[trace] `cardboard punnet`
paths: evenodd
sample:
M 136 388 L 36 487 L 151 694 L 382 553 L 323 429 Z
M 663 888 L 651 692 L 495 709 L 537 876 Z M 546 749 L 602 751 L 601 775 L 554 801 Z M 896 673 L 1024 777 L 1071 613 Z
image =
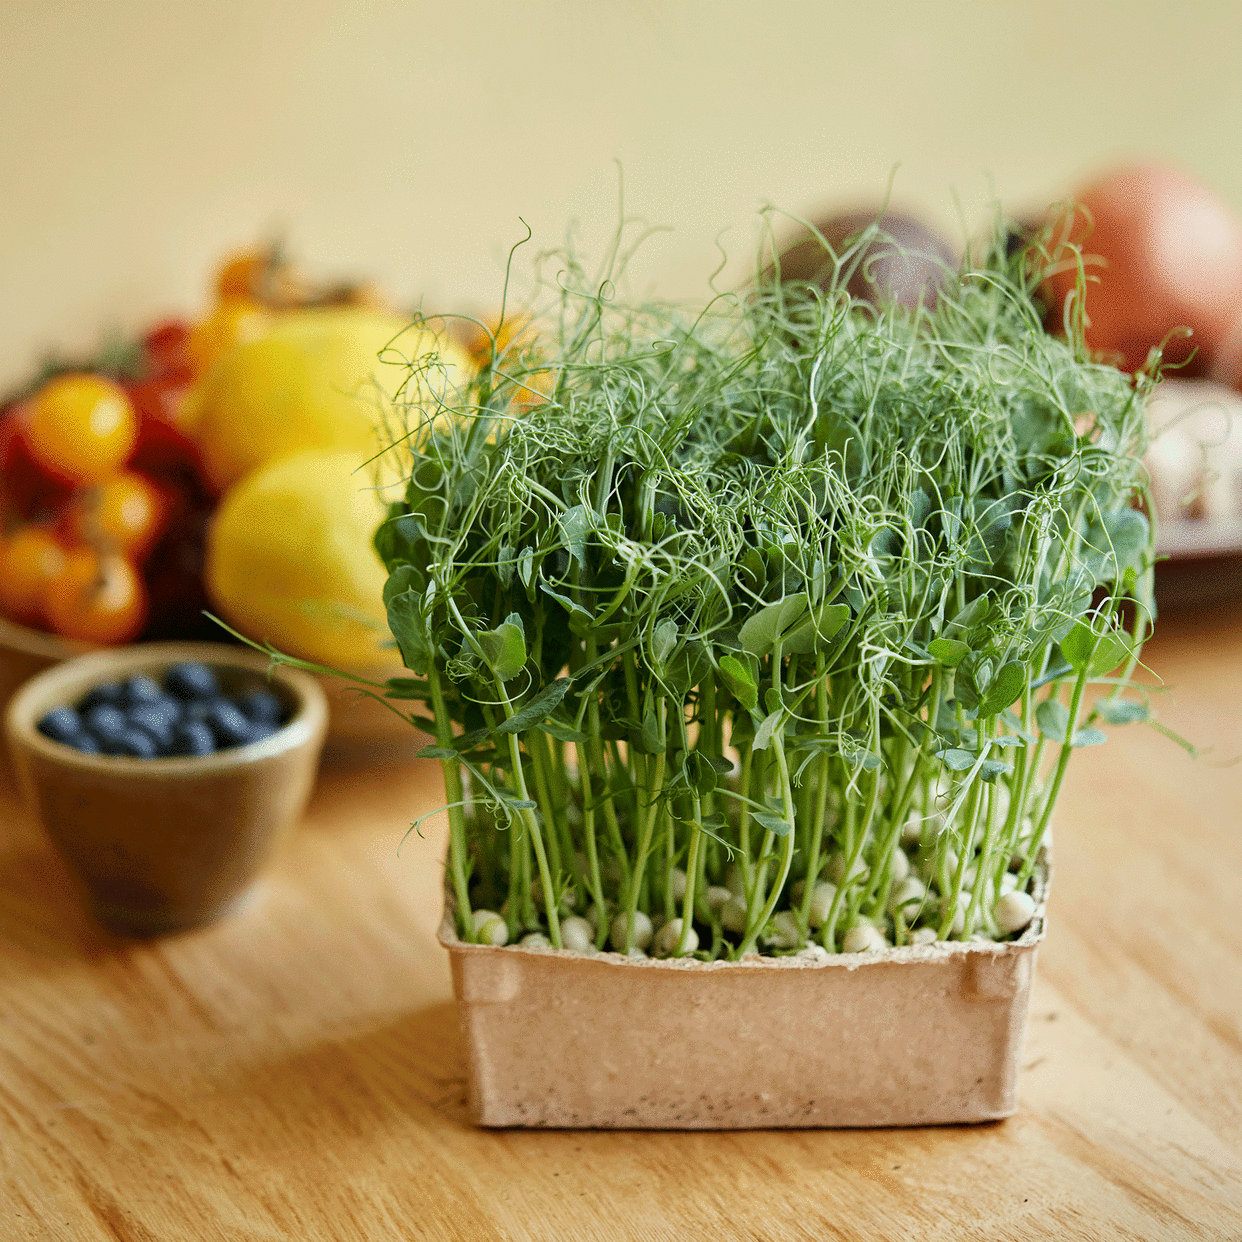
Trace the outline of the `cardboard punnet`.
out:
M 1007 1116 L 1016 1110 L 1018 1074 L 1050 871 L 1048 856 L 1043 850 L 1035 874 L 1036 916 L 1018 940 L 950 942 L 812 959 L 752 956 L 737 962 L 635 958 L 613 953 L 582 954 L 548 948 L 473 945 L 458 941 L 449 909 L 438 933 L 450 956 L 466 1052 L 472 1117 L 484 1126 L 702 1129 L 897 1126 L 989 1121 Z

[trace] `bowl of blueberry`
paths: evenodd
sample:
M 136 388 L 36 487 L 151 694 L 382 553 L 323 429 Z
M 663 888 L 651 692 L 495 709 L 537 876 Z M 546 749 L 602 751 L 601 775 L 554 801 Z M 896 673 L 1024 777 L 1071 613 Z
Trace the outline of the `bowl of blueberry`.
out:
M 244 899 L 284 835 L 302 815 L 311 791 L 327 725 L 326 696 L 315 678 L 293 669 L 273 666 L 265 656 L 222 644 L 168 643 L 102 649 L 53 666 L 29 680 L 8 703 L 6 726 L 11 758 L 28 805 L 83 886 L 93 914 L 113 930 L 152 935 L 196 926 L 222 916 Z

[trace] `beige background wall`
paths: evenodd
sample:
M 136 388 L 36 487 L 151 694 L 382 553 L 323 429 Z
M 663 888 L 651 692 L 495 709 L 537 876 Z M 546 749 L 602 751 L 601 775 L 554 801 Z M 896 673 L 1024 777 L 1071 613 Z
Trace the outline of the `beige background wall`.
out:
M 743 3 L 738 0 L 462 0 L 451 3 L 314 0 L 0 0 L 0 386 L 20 377 L 42 347 L 89 345 L 106 323 L 133 328 L 161 310 L 199 310 L 219 256 L 280 226 L 315 273 L 366 272 L 403 300 L 454 309 L 488 305 L 498 296 L 504 252 L 530 222 L 539 245 L 556 245 L 573 218 L 588 250 L 600 250 L 616 219 L 616 159 L 624 166 L 627 208 L 676 231 L 652 241 L 636 271 L 641 282 L 676 296 L 698 294 L 715 263 L 720 232 L 739 277 L 754 252 L 757 210 L 768 201 L 795 212 L 877 198 L 898 163 L 894 197 L 960 236 L 985 220 L 992 195 L 1017 208 L 1063 195 L 1084 172 L 1125 154 L 1168 158 L 1187 166 L 1242 210 L 1242 5 L 1232 0 L 1046 0 L 1042 2 Z

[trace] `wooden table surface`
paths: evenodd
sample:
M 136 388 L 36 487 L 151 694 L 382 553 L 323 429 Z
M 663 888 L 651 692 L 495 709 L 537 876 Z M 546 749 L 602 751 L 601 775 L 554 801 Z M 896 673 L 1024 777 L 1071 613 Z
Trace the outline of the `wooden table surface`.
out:
M 1060 806 L 1051 928 L 1040 958 L 1018 1115 L 983 1127 L 877 1131 L 700 1133 L 480 1132 L 465 1121 L 463 1072 L 445 956 L 435 942 L 442 833 L 432 825 L 397 848 L 410 819 L 439 805 L 439 773 L 428 761 L 324 769 L 307 821 L 246 910 L 205 931 L 145 944 L 110 938 L 90 925 L 61 866 L 8 789 L 0 790 L 0 1240 L 179 1242 L 183 1240 L 696 1239 L 1242 1239 L 1242 767 L 1223 763 L 1242 754 L 1242 612 L 1166 619 L 1148 662 L 1172 689 L 1160 705 L 1164 721 L 1215 750 L 1198 762 L 1143 726 L 1113 729 L 1109 744 L 1078 756 Z

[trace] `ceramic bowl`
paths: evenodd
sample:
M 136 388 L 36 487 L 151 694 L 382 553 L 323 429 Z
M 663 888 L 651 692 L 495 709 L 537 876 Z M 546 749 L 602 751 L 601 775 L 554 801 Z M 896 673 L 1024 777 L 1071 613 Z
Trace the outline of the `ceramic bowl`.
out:
M 300 819 L 311 792 L 328 721 L 325 695 L 313 677 L 287 668 L 269 669 L 269 660 L 256 653 L 223 644 L 151 643 L 95 651 L 49 667 L 25 683 L 11 698 L 5 719 L 10 754 L 28 806 L 85 889 L 92 912 L 103 923 L 125 933 L 154 934 L 192 927 L 216 919 L 241 902 L 288 830 Z M 143 674 L 159 681 L 170 664 L 200 660 L 214 669 L 226 694 L 264 685 L 285 703 L 287 724 L 260 741 L 207 755 L 147 759 L 85 754 L 42 735 L 35 725 L 52 707 L 73 705 L 97 685 Z
M 408 750 L 411 754 L 428 741 L 384 704 L 358 692 L 351 682 L 338 677 L 314 676 L 327 696 L 329 710 L 327 744 L 330 752 L 338 752 L 353 758 L 370 756 L 378 761 Z M 0 711 L 24 681 L 46 668 L 85 653 L 102 649 L 17 624 L 0 617 Z M 391 665 L 357 672 L 368 680 L 381 682 L 389 677 L 408 675 L 395 653 Z

